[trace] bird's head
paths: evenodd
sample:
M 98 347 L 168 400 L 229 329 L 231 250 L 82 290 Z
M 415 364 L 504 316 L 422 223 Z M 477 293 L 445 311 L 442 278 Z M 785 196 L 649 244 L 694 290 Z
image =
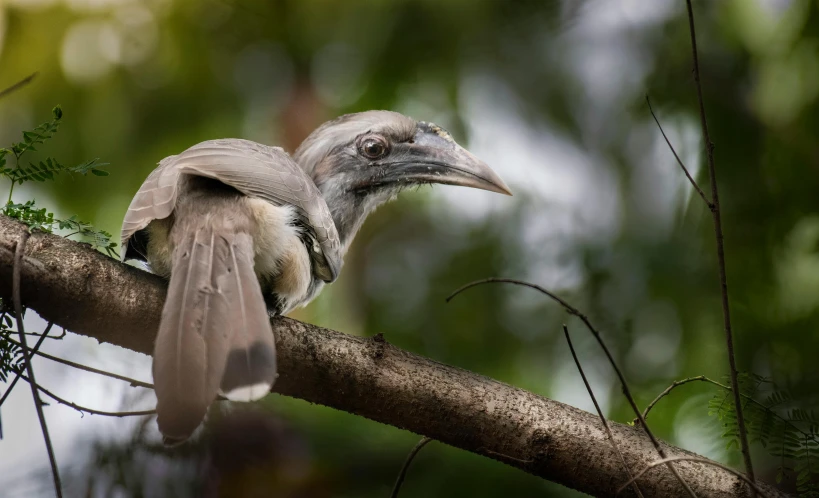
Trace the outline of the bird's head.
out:
M 313 179 L 327 202 L 337 226 L 343 245 L 346 247 L 366 216 L 374 209 L 392 198 L 403 189 L 414 186 L 428 184 L 460 185 L 510 195 L 508 187 L 490 167 L 455 142 L 448 132 L 434 124 L 416 120 L 392 111 L 368 111 L 343 116 L 322 125 L 305 140 L 295 153 L 295 159 Z

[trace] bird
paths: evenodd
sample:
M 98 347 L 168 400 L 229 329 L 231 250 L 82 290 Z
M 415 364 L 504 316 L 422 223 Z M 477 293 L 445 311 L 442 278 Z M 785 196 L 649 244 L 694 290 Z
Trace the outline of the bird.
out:
M 220 395 L 232 401 L 256 401 L 269 392 L 277 376 L 275 343 L 269 318 L 308 304 L 326 284 L 337 280 L 347 250 L 367 216 L 406 188 L 428 184 L 458 185 L 511 195 L 509 188 L 491 168 L 460 145 L 442 127 L 388 110 L 349 113 L 318 126 L 291 156 L 282 149 L 242 139 L 210 139 L 160 161 L 133 198 L 122 222 L 122 258 L 144 261 L 153 272 L 168 279 L 168 289 L 155 342 L 152 368 L 157 399 L 157 424 L 166 444 L 178 444 L 189 438 L 205 418 L 208 407 Z

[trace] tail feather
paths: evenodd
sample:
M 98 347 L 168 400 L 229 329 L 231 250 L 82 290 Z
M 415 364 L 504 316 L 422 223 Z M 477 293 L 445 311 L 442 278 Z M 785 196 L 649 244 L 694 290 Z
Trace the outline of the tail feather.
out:
M 237 302 L 239 306 L 231 306 L 229 310 L 232 329 L 230 348 L 220 386 L 220 393 L 229 399 L 235 401 L 251 401 L 261 398 L 269 392 L 276 375 L 276 366 L 275 345 L 266 306 L 253 267 L 253 249 L 251 237 L 245 233 L 238 233 L 228 242 L 230 253 L 229 263 L 233 267 L 219 280 L 219 287 L 223 290 L 227 301 Z
M 202 227 L 182 233 L 174 251 L 173 267 L 154 354 L 154 375 L 157 399 L 158 424 L 163 435 L 172 440 L 185 440 L 199 425 L 219 392 L 226 392 L 231 399 L 236 392 L 239 400 L 255 400 L 269 392 L 276 375 L 274 340 L 260 286 L 253 270 L 253 243 L 250 235 L 210 223 L 208 227 Z

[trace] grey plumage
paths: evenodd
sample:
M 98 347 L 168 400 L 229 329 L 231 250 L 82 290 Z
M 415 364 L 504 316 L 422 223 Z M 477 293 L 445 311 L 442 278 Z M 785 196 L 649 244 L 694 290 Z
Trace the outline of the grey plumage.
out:
M 184 439 L 196 429 L 218 392 L 222 392 L 232 399 L 231 391 L 242 388 L 258 390 L 237 396 L 242 400 L 257 399 L 268 392 L 276 376 L 275 348 L 265 304 L 253 268 L 252 215 L 246 210 L 236 209 L 238 192 L 223 191 L 218 194 L 209 185 L 192 186 L 175 208 L 176 221 L 169 235 L 174 249 L 171 277 L 154 354 L 154 373 L 159 430 L 169 439 Z
M 124 256 L 147 259 L 155 270 L 171 278 L 154 351 L 154 374 L 159 428 L 168 441 L 186 439 L 202 421 L 208 407 L 220 392 L 232 399 L 247 401 L 257 399 L 269 392 L 276 375 L 275 346 L 260 282 L 280 273 L 280 261 L 258 254 L 263 237 L 258 232 L 280 232 L 274 242 L 286 246 L 296 235 L 310 242 L 308 246 L 298 242 L 316 281 L 333 281 L 341 266 L 338 236 L 327 206 L 313 183 L 283 150 L 241 140 L 215 140 L 202 143 L 160 162 L 136 195 L 124 219 L 122 235 Z M 281 225 L 297 224 L 300 228 L 268 226 L 271 215 L 277 222 L 281 214 Z
M 413 137 L 417 129 L 417 122 L 413 119 L 396 112 L 383 110 L 375 110 L 343 115 L 324 123 L 308 136 L 298 148 L 294 155 L 295 160 L 313 179 L 328 176 L 334 164 L 325 160 L 340 146 L 347 145 L 353 139 L 367 132 L 375 132 L 389 137 L 397 142 L 401 142 L 409 140 Z
M 302 143 L 294 154 L 294 159 L 310 175 L 330 208 L 341 242 L 341 255 L 345 254 L 355 235 L 368 215 L 379 206 L 394 198 L 402 189 L 421 184 L 445 184 L 466 186 L 511 195 L 507 186 L 487 165 L 456 143 L 449 133 L 435 124 L 416 120 L 392 111 L 375 110 L 341 116 L 320 126 Z M 366 158 L 361 149 L 363 142 L 371 138 L 386 145 L 384 156 Z
M 409 186 L 435 183 L 465 186 L 510 194 L 504 183 L 487 165 L 459 146 L 443 128 L 389 111 L 371 111 L 343 116 L 318 127 L 295 152 L 295 163 L 283 150 L 237 139 L 209 140 L 161 161 L 136 194 L 122 224 L 123 257 L 147 260 L 155 273 L 171 278 L 153 355 L 159 429 L 168 440 L 186 439 L 196 428 L 219 391 L 231 399 L 253 401 L 268 392 L 276 377 L 275 345 L 267 313 L 282 314 L 313 299 L 326 283 L 336 279 L 342 264 L 342 258 L 368 214 Z
M 180 154 L 163 159 L 155 170 L 150 174 L 134 197 L 124 218 L 122 228 L 123 259 L 134 257 L 145 259 L 147 255 L 138 253 L 128 244 L 137 232 L 147 227 L 152 220 L 161 220 L 169 217 L 175 208 L 180 188 L 180 177 L 184 174 L 211 178 L 234 188 L 247 196 L 262 199 L 276 206 L 293 205 L 301 222 L 311 230 L 322 251 L 311 251 L 311 256 L 316 258 L 317 268 L 322 280 L 330 282 L 336 278 L 341 266 L 340 241 L 328 207 L 312 180 L 281 148 L 267 146 L 243 139 L 220 139 L 206 141 L 192 147 Z

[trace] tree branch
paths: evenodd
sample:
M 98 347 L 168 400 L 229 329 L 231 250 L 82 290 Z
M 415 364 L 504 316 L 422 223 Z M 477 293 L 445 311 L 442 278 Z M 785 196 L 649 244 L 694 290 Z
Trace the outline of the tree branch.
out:
M 728 386 L 702 375 L 691 377 L 680 380 L 674 382 L 657 396 L 646 408 L 643 413 L 643 419 L 647 418 L 649 411 L 664 397 L 676 388 L 691 382 L 699 381 L 711 384 L 730 392 L 732 388 Z M 745 409 L 749 403 L 757 406 L 779 420 L 788 425 L 795 431 L 801 433 L 805 438 L 819 443 L 819 435 L 805 431 L 793 423 L 792 421 L 776 412 L 772 406 L 768 406 L 751 396 L 741 393 L 741 397 L 746 400 Z
M 395 483 L 391 494 L 391 498 L 397 498 L 409 467 L 420 450 L 427 444 L 433 440 L 428 437 L 423 437 L 413 448 L 408 455 L 400 471 Z
M 527 287 L 540 292 L 562 305 L 568 313 L 580 319 L 596 340 L 605 354 L 621 384 L 622 391 L 639 421 L 641 426 L 649 438 L 660 457 L 665 460 L 668 456 L 659 441 L 654 435 L 645 421 L 631 393 L 628 382 L 601 336 L 599 332 L 592 324 L 586 315 L 552 292 L 538 285 L 515 279 L 492 277 L 467 284 L 458 289 L 447 298 L 447 302 L 463 291 L 477 285 L 489 283 L 508 283 Z M 698 498 L 696 493 L 679 473 L 671 462 L 666 462 L 667 467 L 684 488 L 687 495 L 693 498 Z
M 29 350 L 30 355 L 24 357 L 24 361 L 29 361 L 33 356 L 33 354 L 40 354 L 39 349 L 45 339 L 53 326 L 53 323 L 49 323 L 44 331 L 40 336 L 34 347 Z M 22 375 L 22 371 L 18 371 L 13 379 L 0 398 L 0 408 L 13 390 Z M 21 344 L 11 339 L 7 339 L 10 343 L 18 344 L 22 348 Z M 1 430 L 0 434 L 2 434 Z
M 708 199 L 706 195 L 689 172 L 687 168 L 677 153 L 663 129 L 652 107 L 649 96 L 646 94 L 646 100 L 650 113 L 662 135 L 669 148 L 672 152 L 678 164 L 688 179 L 691 185 L 709 208 L 709 209 L 713 208 L 712 202 Z
M 24 367 L 31 381 L 31 391 L 50 463 L 55 490 L 56 498 L 62 498 L 62 489 L 60 476 L 43 409 L 43 404 L 35 385 L 35 376 L 32 364 L 33 355 L 27 344 L 23 320 L 23 311 L 21 297 L 21 274 L 23 254 L 30 235 L 29 230 L 24 230 L 18 237 L 15 246 L 12 265 L 12 298 L 21 348 L 24 356 Z
M 41 351 L 35 346 L 33 353 L 46 359 L 72 367 L 76 369 L 126 382 L 132 387 L 140 387 L 150 389 L 154 389 L 154 385 L 146 382 L 103 370 L 98 369 L 58 357 L 49 354 Z M 9 339 L 10 343 L 19 344 L 16 341 Z M 46 332 L 44 332 L 42 338 L 46 337 Z M 0 406 L 3 404 L 0 398 Z
M 696 39 L 694 15 L 691 0 L 686 0 L 692 52 L 693 72 L 701 120 L 702 136 L 705 143 L 711 187 L 711 210 L 715 232 L 718 261 L 719 276 L 724 322 L 724 329 L 730 370 L 731 382 L 737 418 L 738 434 L 747 475 L 751 483 L 755 483 L 755 477 L 742 407 L 734 348 L 732 327 L 730 315 L 724 248 L 724 240 L 721 221 L 721 214 L 714 159 L 714 145 L 710 138 L 707 122 L 701 83 Z
M 22 88 L 31 82 L 38 74 L 38 72 L 35 72 L 7 88 L 3 89 L 0 93 L 0 99 Z
M 725 386 L 710 379 L 703 375 L 691 377 L 672 382 L 672 384 L 663 391 L 653 400 L 649 404 L 645 409 L 643 413 L 643 419 L 647 419 L 649 413 L 656 403 L 671 392 L 675 388 L 688 383 L 696 381 L 706 381 L 727 389 L 730 391 L 730 387 Z M 637 418 L 633 421 L 636 422 Z
M 82 414 L 89 413 L 87 414 L 115 417 L 145 416 L 157 414 L 155 409 L 148 410 L 132 411 L 112 412 L 88 408 L 66 400 L 56 395 L 42 386 L 33 382 L 26 375 L 21 375 L 21 378 L 30 384 L 34 388 L 40 391 L 60 404 L 74 409 Z
M 574 361 L 599 417 L 613 447 L 622 461 L 625 471 L 631 480 L 627 481 L 633 486 L 635 492 L 639 498 L 644 498 L 640 490 L 637 482 L 623 456 L 612 434 L 608 423 L 599 405 L 578 358 L 571 340 L 567 325 L 563 323 L 563 330 Z
M 643 475 L 648 471 L 658 465 L 666 463 L 669 461 L 688 461 L 702 463 L 702 464 L 716 466 L 733 474 L 740 478 L 747 483 L 764 498 L 769 498 L 767 493 L 766 493 L 747 477 L 741 473 L 724 465 L 703 458 L 689 457 L 671 457 L 664 460 L 659 460 L 649 464 L 634 477 L 620 488 L 620 492 L 635 480 Z
M 356 337 L 285 318 L 276 318 L 271 322 L 276 336 L 280 375 L 274 388 L 275 392 L 342 410 L 426 436 L 462 449 L 484 455 L 533 474 L 596 496 L 614 496 L 622 480 L 622 465 L 595 415 L 479 375 L 430 360 L 399 349 L 380 339 Z M 120 263 L 84 245 L 49 234 L 35 233 L 28 242 L 22 264 L 22 301 L 46 319 L 77 333 L 146 354 L 151 353 L 166 290 L 163 279 Z M 739 478 L 722 469 L 686 462 L 676 462 L 677 469 L 700 497 L 745 497 L 748 491 Z M 655 450 L 641 429 L 613 422 L 608 425 L 630 468 L 641 468 L 655 460 Z M 14 243 L 25 227 L 0 215 L 0 282 L 10 283 Z M 667 472 L 647 474 L 639 483 L 645 497 L 686 496 L 674 477 Z M 696 455 L 660 442 L 669 457 Z M 771 497 L 787 496 L 768 485 L 759 485 Z M 0 298 L 11 288 L 0 283 Z M 631 488 L 624 490 L 624 496 L 634 496 Z

